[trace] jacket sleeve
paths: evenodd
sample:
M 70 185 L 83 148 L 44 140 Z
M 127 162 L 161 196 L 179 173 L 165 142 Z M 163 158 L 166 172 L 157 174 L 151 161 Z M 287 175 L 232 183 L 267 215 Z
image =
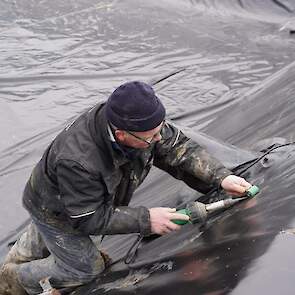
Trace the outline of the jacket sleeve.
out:
M 163 170 L 164 170 L 176 178 L 182 180 L 192 188 L 201 192 L 205 193 L 214 187 L 219 187 L 223 179 L 233 173 L 223 166 L 218 160 L 211 156 L 209 154 L 206 150 L 191 139 L 187 137 L 176 127 L 170 123 L 166 122 L 162 130 L 162 140 L 156 144 L 155 149 L 154 165 Z
M 100 176 L 93 176 L 77 162 L 69 160 L 59 160 L 57 167 L 57 177 L 60 194 L 60 199 L 64 207 L 66 213 L 73 227 L 88 235 L 109 234 L 124 234 L 137 232 L 147 236 L 151 233 L 149 212 L 147 208 L 143 207 L 129 208 L 131 207 L 113 207 L 113 196 L 109 195 Z

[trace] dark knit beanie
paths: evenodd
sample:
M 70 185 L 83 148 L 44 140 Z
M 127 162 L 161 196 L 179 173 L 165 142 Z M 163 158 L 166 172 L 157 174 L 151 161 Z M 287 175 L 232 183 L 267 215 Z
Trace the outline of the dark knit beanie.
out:
M 119 129 L 138 132 L 154 129 L 161 124 L 165 117 L 165 108 L 155 93 L 152 87 L 145 83 L 137 81 L 128 82 L 118 87 L 110 96 L 106 104 L 106 114 L 108 121 Z

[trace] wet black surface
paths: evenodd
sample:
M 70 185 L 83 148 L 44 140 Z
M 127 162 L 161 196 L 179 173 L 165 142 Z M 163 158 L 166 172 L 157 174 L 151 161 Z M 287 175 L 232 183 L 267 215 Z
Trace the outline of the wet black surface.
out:
M 29 173 L 50 141 L 65 124 L 96 102 L 105 100 L 115 87 L 127 80 L 137 79 L 153 82 L 172 73 L 183 70 L 155 85 L 155 89 L 167 107 L 168 117 L 181 126 L 192 136 L 208 145 L 208 139 L 195 132 L 202 131 L 213 137 L 210 147 L 228 167 L 252 157 L 253 153 L 240 150 L 230 151 L 231 147 L 214 145 L 215 139 L 226 141 L 248 151 L 256 151 L 275 142 L 294 141 L 295 79 L 295 39 L 289 32 L 294 26 L 295 1 L 190 1 L 186 0 L 138 1 L 51 1 L 18 0 L 0 2 L 0 133 L 0 236 L 3 241 L 28 217 L 21 205 L 21 193 Z M 162 293 L 181 294 L 293 294 L 294 260 L 293 254 L 295 235 L 283 231 L 294 227 L 294 153 L 290 148 L 276 152 L 276 158 L 253 168 L 251 179 L 262 187 L 262 191 L 258 197 L 219 215 L 200 231 L 197 226 L 186 226 L 179 232 L 150 242 L 141 249 L 135 262 L 130 268 L 119 264 L 105 277 L 101 289 L 92 293 L 99 294 L 103 291 L 109 294 L 158 294 Z M 184 185 L 155 169 L 135 196 L 133 204 L 174 206 L 193 196 L 190 192 L 179 194 Z M 133 237 L 115 237 L 105 240 L 104 247 L 116 258 L 124 255 Z M 100 284 L 94 283 L 76 294 L 87 294 L 98 288 Z M 3 258 L 6 242 L 1 243 L 0 252 Z

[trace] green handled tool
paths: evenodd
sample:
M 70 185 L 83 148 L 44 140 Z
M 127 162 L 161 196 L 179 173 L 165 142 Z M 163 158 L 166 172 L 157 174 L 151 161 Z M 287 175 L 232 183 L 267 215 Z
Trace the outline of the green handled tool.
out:
M 183 225 L 187 223 L 191 223 L 191 221 L 189 220 L 172 220 L 172 222 L 179 225 Z M 182 210 L 179 210 L 175 213 L 185 214 L 183 215 L 188 215 L 190 218 L 191 212 L 187 209 L 180 209 Z
M 245 192 L 245 196 L 240 198 L 228 199 L 223 200 L 219 201 L 209 204 L 204 204 L 200 202 L 195 202 L 190 206 L 187 208 L 179 210 L 175 213 L 178 213 L 183 214 L 189 216 L 190 220 L 172 220 L 172 222 L 179 225 L 183 225 L 189 223 L 195 223 L 205 221 L 208 216 L 208 214 L 216 211 L 222 209 L 228 208 L 239 202 L 248 198 L 251 198 L 258 194 L 260 190 L 257 186 L 253 185 Z

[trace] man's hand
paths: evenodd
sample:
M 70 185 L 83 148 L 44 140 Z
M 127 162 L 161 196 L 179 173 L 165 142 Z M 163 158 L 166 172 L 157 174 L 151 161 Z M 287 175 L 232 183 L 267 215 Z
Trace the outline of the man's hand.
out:
M 242 196 L 245 192 L 248 189 L 252 186 L 251 184 L 247 182 L 244 178 L 239 177 L 235 175 L 229 175 L 222 181 L 221 186 L 226 192 L 226 193 L 237 196 Z
M 150 214 L 151 228 L 152 233 L 158 234 L 161 235 L 169 233 L 174 230 L 178 230 L 182 227 L 174 223 L 170 220 L 189 220 L 189 216 L 179 213 L 175 213 L 177 209 L 173 208 L 168 208 L 160 207 L 158 208 L 153 208 L 149 209 Z

